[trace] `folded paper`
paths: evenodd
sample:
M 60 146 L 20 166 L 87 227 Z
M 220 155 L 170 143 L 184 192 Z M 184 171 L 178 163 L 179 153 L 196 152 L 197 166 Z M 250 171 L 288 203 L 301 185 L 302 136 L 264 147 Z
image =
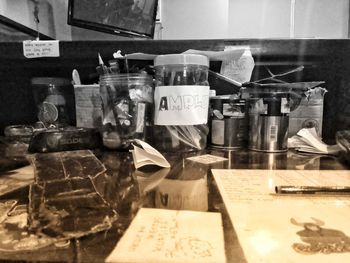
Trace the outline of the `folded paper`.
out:
M 298 151 L 311 153 L 324 154 L 336 154 L 338 153 L 340 149 L 338 145 L 329 145 L 325 144 L 317 134 L 316 128 L 312 127 L 314 128 L 304 128 L 299 131 L 296 135 L 288 139 L 288 147 L 290 148 L 294 148 Z
M 170 164 L 169 163 L 162 154 L 150 145 L 147 143 L 138 139 L 134 139 L 135 143 L 136 143 L 141 146 L 142 147 L 140 147 L 135 144 L 133 144 L 134 149 L 132 150 L 131 151 L 133 158 L 134 164 L 136 169 L 146 165 L 156 165 L 165 168 L 170 168 Z

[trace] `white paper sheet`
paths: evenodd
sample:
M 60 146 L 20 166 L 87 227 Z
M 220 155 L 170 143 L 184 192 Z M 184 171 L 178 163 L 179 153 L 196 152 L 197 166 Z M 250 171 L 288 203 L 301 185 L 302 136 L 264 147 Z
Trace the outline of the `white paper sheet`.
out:
M 335 170 L 329 171 L 316 170 L 312 171 L 288 170 L 212 170 L 212 172 L 245 255 L 248 262 L 299 262 L 350 262 L 350 196 L 344 196 L 288 195 L 274 195 L 274 187 L 281 184 L 296 185 L 350 185 L 350 171 L 339 171 Z M 347 244 L 347 248 L 342 248 L 341 242 Z M 343 252 L 341 253 L 335 252 L 336 248 Z M 317 226 L 322 221 L 323 225 Z
M 116 247 L 108 257 L 105 262 L 139 263 L 137 262 L 158 263 L 176 262 L 181 263 L 187 262 L 196 263 L 221 263 L 226 262 L 222 223 L 220 213 L 215 213 L 173 210 L 141 208 L 124 235 L 118 243 Z
M 57 40 L 25 40 L 27 41 L 23 41 L 23 53 L 26 58 L 49 57 L 58 57 L 60 56 L 59 45 L 59 41 Z
M 179 85 L 177 86 L 157 86 L 155 89 L 154 99 L 155 111 L 154 121 L 155 125 L 193 125 L 206 124 L 208 117 L 209 93 L 209 86 L 189 85 Z

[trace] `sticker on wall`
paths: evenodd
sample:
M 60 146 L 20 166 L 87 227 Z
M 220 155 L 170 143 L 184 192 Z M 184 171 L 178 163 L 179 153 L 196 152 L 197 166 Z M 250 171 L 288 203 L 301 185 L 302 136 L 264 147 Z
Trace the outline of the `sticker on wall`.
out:
M 60 55 L 59 50 L 59 41 L 57 40 L 48 40 L 44 41 L 40 40 L 33 40 L 35 41 L 29 40 L 25 40 L 27 41 L 23 41 L 23 53 L 26 58 L 48 57 L 57 57 Z

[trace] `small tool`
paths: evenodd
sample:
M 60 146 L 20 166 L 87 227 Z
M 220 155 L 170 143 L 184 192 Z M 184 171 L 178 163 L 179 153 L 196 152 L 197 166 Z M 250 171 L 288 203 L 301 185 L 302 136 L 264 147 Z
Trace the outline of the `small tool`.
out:
M 108 69 L 106 65 L 104 63 L 100 55 L 100 53 L 98 53 L 99 66 L 96 67 L 96 69 L 99 75 L 109 74 L 108 73 Z

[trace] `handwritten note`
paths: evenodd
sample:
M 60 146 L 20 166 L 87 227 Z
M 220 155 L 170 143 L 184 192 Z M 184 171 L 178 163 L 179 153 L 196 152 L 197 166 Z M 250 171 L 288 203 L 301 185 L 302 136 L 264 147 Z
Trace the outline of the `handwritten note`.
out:
M 278 200 L 282 199 L 287 202 L 289 199 L 293 202 L 300 201 L 304 203 L 326 203 L 340 201 L 350 204 L 350 198 L 347 196 L 333 196 L 325 198 L 324 196 L 321 197 L 317 195 L 303 195 L 300 199 L 298 195 L 290 198 L 275 195 L 275 186 L 282 185 L 305 186 L 350 186 L 350 171 L 346 170 L 263 170 L 259 169 L 235 170 L 227 170 L 213 169 L 212 171 L 215 179 L 219 184 L 223 194 L 231 202 L 237 201 L 251 203 L 256 203 L 256 201 L 260 201 L 281 202 Z
M 318 262 L 350 262 L 350 249 L 343 249 L 345 243 L 350 245 L 350 220 L 350 197 L 346 196 L 288 195 L 274 195 L 274 185 L 348 185 L 350 181 L 350 171 L 344 170 L 321 171 L 317 170 L 304 171 L 296 170 L 252 170 L 248 169 L 230 170 L 213 169 L 212 172 L 230 218 L 246 258 L 247 262 L 280 262 L 284 257 L 290 262 Z
M 59 41 L 57 40 L 37 41 L 36 39 L 35 41 L 27 40 L 28 41 L 23 41 L 23 53 L 26 58 L 48 57 L 57 57 L 60 55 L 59 50 Z
M 213 262 L 217 263 L 226 262 L 221 215 L 217 213 L 186 211 L 145 208 L 141 208 L 124 235 L 119 242 L 116 247 L 108 257 L 105 262 L 120 262 L 127 263 L 150 262 L 189 262 L 193 263 L 197 262 L 206 263 Z

